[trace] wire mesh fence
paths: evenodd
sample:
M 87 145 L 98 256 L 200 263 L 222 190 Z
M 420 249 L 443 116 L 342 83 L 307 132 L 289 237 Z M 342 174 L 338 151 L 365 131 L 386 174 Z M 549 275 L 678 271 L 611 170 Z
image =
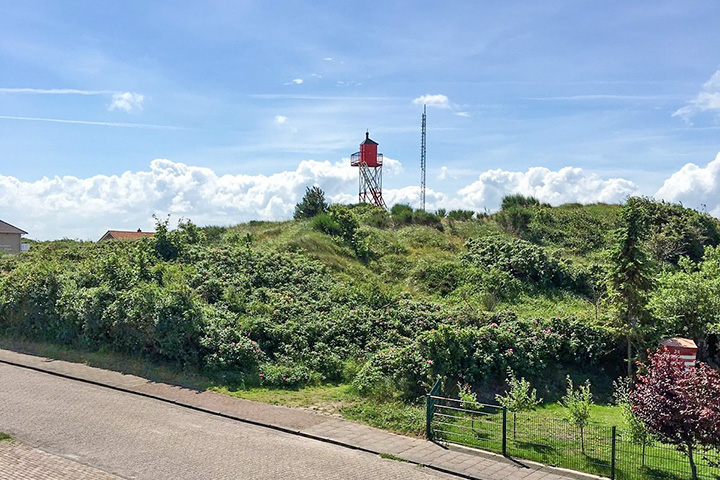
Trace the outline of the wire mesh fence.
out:
M 658 480 L 693 479 L 692 472 L 688 455 L 673 445 L 664 444 L 656 441 L 652 441 L 645 444 L 632 442 L 626 432 L 620 431 L 617 446 L 617 471 L 616 478 L 627 480 Z M 701 480 L 720 480 L 720 456 L 717 452 L 700 450 L 693 452 L 694 461 L 697 469 L 697 478 Z
M 592 423 L 580 428 L 567 419 L 528 412 L 514 414 L 499 406 L 453 399 L 438 395 L 438 387 L 427 397 L 428 413 L 427 433 L 429 438 L 436 441 L 467 446 L 502 454 L 507 456 L 531 460 L 550 465 L 573 469 L 619 480 L 689 480 L 693 478 L 688 456 L 674 446 L 655 441 L 644 445 L 631 442 L 628 434 L 614 427 Z M 720 480 L 720 455 L 715 451 L 699 451 L 694 454 L 698 480 Z

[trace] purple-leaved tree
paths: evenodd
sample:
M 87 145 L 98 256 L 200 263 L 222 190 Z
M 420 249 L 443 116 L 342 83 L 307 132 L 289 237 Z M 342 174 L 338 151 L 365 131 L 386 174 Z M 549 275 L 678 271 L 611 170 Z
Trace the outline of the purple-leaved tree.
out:
M 694 367 L 686 368 L 682 359 L 667 349 L 662 349 L 649 356 L 647 365 L 642 367 L 634 389 L 630 395 L 630 402 L 633 412 L 646 426 L 649 432 L 665 443 L 674 445 L 688 456 L 692 473 L 692 480 L 698 480 L 695 460 L 698 450 L 720 449 L 720 372 L 699 361 Z

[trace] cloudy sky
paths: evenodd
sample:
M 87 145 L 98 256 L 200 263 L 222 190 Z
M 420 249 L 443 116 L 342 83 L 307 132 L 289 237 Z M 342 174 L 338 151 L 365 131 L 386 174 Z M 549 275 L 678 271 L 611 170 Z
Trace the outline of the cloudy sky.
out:
M 152 229 L 152 214 L 189 218 L 199 224 L 229 225 L 253 219 L 287 219 L 308 185 L 319 184 L 333 201 L 350 202 L 357 197 L 357 174 L 348 161 L 368 129 L 387 159 L 384 182 L 386 200 L 418 205 L 420 122 L 423 102 L 428 105 L 428 208 L 496 209 L 503 194 L 532 194 L 547 202 L 618 202 L 632 194 L 650 195 L 720 214 L 720 3 L 704 0 L 502 2 L 498 1 L 425 2 L 249 1 L 0 1 L 0 218 L 30 232 L 29 238 L 97 238 L 108 229 Z

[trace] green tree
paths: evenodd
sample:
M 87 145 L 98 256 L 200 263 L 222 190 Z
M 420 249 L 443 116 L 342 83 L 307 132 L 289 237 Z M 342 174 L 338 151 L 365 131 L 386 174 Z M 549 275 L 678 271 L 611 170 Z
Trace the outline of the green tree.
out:
M 658 277 L 658 287 L 650 296 L 648 307 L 655 317 L 663 320 L 662 333 L 669 335 L 681 335 L 697 339 L 701 352 L 706 352 L 709 332 L 720 332 L 720 247 L 706 247 L 702 262 L 695 264 L 687 257 L 682 257 L 679 262 L 680 270 L 668 270 Z
M 628 376 L 632 376 L 632 368 L 633 360 L 632 356 L 633 342 L 637 342 L 641 333 L 640 324 L 648 318 L 648 313 L 646 308 L 648 292 L 652 289 L 653 283 L 650 274 L 651 266 L 646 254 L 642 247 L 642 241 L 646 232 L 646 218 L 641 199 L 629 198 L 621 213 L 622 225 L 615 233 L 615 244 L 611 251 L 610 257 L 611 265 L 607 282 L 610 299 L 618 309 L 618 319 L 621 327 L 626 331 L 627 347 L 627 362 Z
M 538 398 L 536 389 L 531 389 L 531 384 L 523 377 L 518 379 L 515 375 L 512 369 L 508 368 L 508 376 L 505 381 L 508 387 L 505 395 L 496 395 L 495 397 L 497 402 L 513 414 L 513 438 L 515 438 L 516 432 L 516 416 L 518 412 L 533 410 L 543 400 Z
M 581 450 L 585 454 L 584 443 L 584 428 L 588 425 L 590 418 L 590 409 L 593 403 L 589 379 L 575 391 L 572 379 L 567 375 L 567 386 L 566 393 L 562 398 L 560 402 L 568 411 L 568 419 L 579 428 L 581 437 Z
M 317 186 L 306 187 L 306 192 L 300 203 L 296 204 L 294 215 L 294 219 L 311 218 L 328 210 L 328 205 L 325 200 L 324 192 Z

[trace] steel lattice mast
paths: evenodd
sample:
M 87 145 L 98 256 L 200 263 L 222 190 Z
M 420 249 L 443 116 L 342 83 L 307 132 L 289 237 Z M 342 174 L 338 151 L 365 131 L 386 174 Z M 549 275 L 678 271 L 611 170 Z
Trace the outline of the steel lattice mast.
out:
M 421 173 L 421 190 L 420 194 L 421 198 L 421 208 L 424 212 L 426 203 L 426 105 L 424 105 L 423 108 L 421 134 L 421 155 L 420 159 Z

